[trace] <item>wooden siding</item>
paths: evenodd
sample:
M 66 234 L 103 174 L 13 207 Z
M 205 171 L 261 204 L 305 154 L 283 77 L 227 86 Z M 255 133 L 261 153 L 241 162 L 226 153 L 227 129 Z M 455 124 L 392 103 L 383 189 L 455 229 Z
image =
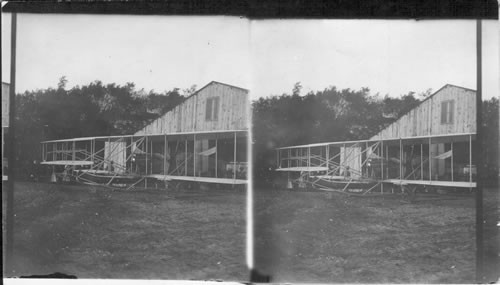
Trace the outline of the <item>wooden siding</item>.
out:
M 175 108 L 167 113 L 136 133 L 136 135 L 153 134 L 167 134 L 179 132 L 208 131 L 237 130 L 248 130 L 247 111 L 249 106 L 248 97 L 248 91 L 243 89 L 216 82 L 211 82 Z M 217 120 L 207 120 L 206 115 L 207 99 L 219 97 L 219 105 L 217 111 Z
M 126 142 L 105 142 L 104 150 L 105 156 L 104 154 L 105 159 L 104 168 L 108 170 L 112 161 L 114 165 L 114 172 L 121 174 L 125 173 L 125 169 L 117 166 L 126 166 Z
M 362 151 L 361 147 L 340 147 L 340 165 L 350 168 L 350 178 L 357 179 L 361 177 L 360 174 L 362 171 Z M 342 169 L 340 175 L 345 175 L 345 169 Z
M 436 135 L 449 134 L 472 133 L 476 133 L 476 92 L 465 88 L 451 85 L 446 85 L 408 113 L 371 138 L 373 140 L 406 137 Z M 441 106 L 443 101 L 453 100 L 453 122 L 448 124 L 441 123 Z

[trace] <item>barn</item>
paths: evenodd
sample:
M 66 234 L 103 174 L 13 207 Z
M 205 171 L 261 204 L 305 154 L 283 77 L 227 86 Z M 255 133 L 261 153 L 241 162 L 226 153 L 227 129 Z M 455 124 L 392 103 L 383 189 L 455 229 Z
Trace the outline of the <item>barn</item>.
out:
M 134 136 L 145 136 L 163 134 L 173 135 L 178 134 L 198 134 L 198 138 L 188 141 L 177 140 L 167 144 L 169 156 L 174 158 L 170 166 L 175 167 L 188 151 L 196 154 L 198 159 L 189 160 L 185 163 L 186 169 L 178 174 L 193 176 L 220 177 L 227 177 L 239 170 L 247 172 L 247 141 L 249 103 L 248 90 L 220 82 L 212 81 L 192 94 L 182 103 L 134 134 Z M 148 139 L 150 151 L 159 153 L 164 146 L 164 142 L 161 137 Z M 166 172 L 161 161 L 157 162 L 156 168 L 153 157 L 150 174 L 162 174 Z M 178 152 L 179 148 L 185 148 L 184 152 Z M 118 158 L 122 161 L 126 158 Z
M 456 181 L 457 180 L 469 180 L 469 170 L 475 175 L 474 157 L 472 153 L 474 146 L 473 136 L 476 132 L 476 91 L 463 87 L 447 84 L 428 97 L 415 108 L 375 135 L 369 140 L 387 140 L 403 138 L 426 138 L 419 141 L 413 140 L 403 142 L 401 153 L 403 161 L 409 161 L 416 156 L 422 156 L 427 153 L 430 158 L 428 164 L 424 165 L 427 171 L 422 171 L 422 176 L 427 179 Z M 393 152 L 395 157 L 399 156 L 397 146 L 387 145 L 386 151 L 388 155 Z M 399 174 L 392 174 L 389 170 L 386 178 L 393 178 Z M 403 165 L 403 172 L 411 166 Z M 433 169 L 431 178 L 427 168 Z M 417 143 L 422 149 L 416 148 Z

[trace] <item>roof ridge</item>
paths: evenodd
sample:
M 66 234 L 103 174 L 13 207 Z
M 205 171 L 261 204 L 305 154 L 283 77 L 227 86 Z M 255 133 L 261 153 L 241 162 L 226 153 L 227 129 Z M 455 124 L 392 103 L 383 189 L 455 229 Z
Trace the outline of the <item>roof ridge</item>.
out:
M 218 81 L 212 80 L 214 81 L 212 81 L 208 84 L 215 83 L 216 83 L 224 85 L 235 88 L 243 90 L 247 92 L 249 91 L 248 89 L 244 88 L 229 84 Z
M 242 90 L 246 91 L 244 92 L 250 92 L 247 89 L 232 85 L 216 81 L 213 80 L 211 81 L 199 89 L 197 90 L 187 97 L 186 96 L 186 100 L 196 95 L 202 90 L 211 85 L 215 83 L 231 87 L 236 88 Z
M 451 86 L 463 89 L 470 91 L 476 92 L 478 91 L 470 88 L 468 88 L 461 86 L 453 84 L 448 83 L 444 86 Z

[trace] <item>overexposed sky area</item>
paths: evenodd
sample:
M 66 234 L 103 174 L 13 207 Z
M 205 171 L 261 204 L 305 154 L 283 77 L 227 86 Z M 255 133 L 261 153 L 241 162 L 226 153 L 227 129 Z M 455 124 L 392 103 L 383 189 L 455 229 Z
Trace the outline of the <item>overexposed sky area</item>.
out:
M 472 20 L 450 20 L 428 21 L 402 20 L 331 20 L 273 21 L 253 21 L 251 30 L 252 38 L 252 56 L 254 60 L 255 78 L 254 90 L 257 95 L 280 94 L 284 91 L 290 92 L 295 82 L 300 81 L 303 87 L 302 93 L 320 90 L 333 85 L 339 88 L 359 89 L 366 86 L 374 93 L 387 94 L 397 96 L 412 91 L 419 93 L 431 88 L 434 92 L 448 83 L 470 88 L 476 90 L 476 22 Z M 483 21 L 483 69 L 484 97 L 498 96 L 499 39 L 498 35 L 499 27 L 497 21 Z M 271 85 L 262 87 L 259 82 Z
M 86 84 L 98 79 L 105 83 L 116 83 L 121 85 L 133 81 L 138 89 L 162 91 L 176 88 L 188 88 L 195 83 L 199 88 L 213 80 L 249 88 L 249 26 L 247 20 L 234 17 L 173 17 L 151 16 L 89 15 L 57 15 L 17 14 L 17 93 L 27 90 L 57 86 L 58 80 L 63 75 L 67 76 L 69 87 Z M 10 35 L 10 17 L 2 17 L 2 60 L 8 54 L 3 52 L 7 46 L 6 36 Z M 2 81 L 9 81 L 8 61 L 2 61 Z
M 304 93 L 321 90 L 333 85 L 341 89 L 368 87 L 373 92 L 382 95 L 398 96 L 413 91 L 419 93 L 431 88 L 434 92 L 447 83 L 476 89 L 476 22 L 472 20 L 415 21 L 411 20 L 251 20 L 235 17 L 179 17 L 153 16 L 18 14 L 17 92 L 41 88 L 55 87 L 61 75 L 67 76 L 69 88 L 99 80 L 108 83 L 124 84 L 133 81 L 138 89 L 162 91 L 176 88 L 187 88 L 194 84 L 200 87 L 214 80 L 250 89 L 252 98 L 290 93 L 295 83 L 301 81 Z M 499 80 L 499 26 L 497 21 L 483 20 L 483 98 L 498 96 Z M 9 83 L 10 15 L 5 13 L 2 18 L 2 80 Z

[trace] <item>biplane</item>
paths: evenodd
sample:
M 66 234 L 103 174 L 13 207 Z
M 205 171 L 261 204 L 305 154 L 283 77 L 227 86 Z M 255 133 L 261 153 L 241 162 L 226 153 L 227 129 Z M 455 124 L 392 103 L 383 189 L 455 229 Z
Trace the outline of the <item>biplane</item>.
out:
M 441 187 L 447 187 L 471 189 L 476 187 L 476 175 L 475 158 L 473 154 L 475 133 L 447 135 L 412 137 L 393 139 L 365 140 L 321 143 L 277 148 L 277 171 L 288 172 L 288 187 L 306 188 L 310 187 L 322 190 L 364 194 L 373 193 L 393 193 L 397 191 L 401 191 L 401 187 L 422 187 L 428 189 L 437 189 Z
M 238 185 L 246 184 L 246 180 L 248 168 L 247 161 L 247 131 L 210 131 L 208 132 L 192 132 L 154 135 L 139 135 L 88 137 L 47 141 L 42 142 L 42 160 L 41 164 L 53 167 L 52 181 L 68 182 L 73 181 L 91 185 L 102 185 L 110 187 L 124 187 L 128 189 L 135 187 L 151 187 L 154 183 L 165 182 L 166 186 L 182 182 L 190 184 L 197 183 L 208 183 Z
M 420 188 L 431 191 L 447 191 L 443 188 L 471 190 L 476 187 L 476 159 L 474 154 L 476 126 L 476 91 L 453 85 L 447 84 L 424 100 L 416 107 L 382 130 L 376 135 L 367 140 L 330 142 L 284 147 L 277 149 L 276 171 L 287 172 L 287 187 L 312 188 L 331 191 L 358 193 L 364 195 L 370 193 L 389 193 L 411 191 Z
M 103 185 L 109 187 L 124 187 L 128 189 L 135 187 L 149 187 L 163 183 L 168 187 L 175 185 L 197 186 L 201 183 L 209 183 L 219 185 L 246 185 L 248 169 L 247 150 L 248 126 L 247 113 L 249 108 L 248 99 L 248 90 L 228 84 L 212 81 L 189 96 L 181 103 L 132 135 L 91 137 L 46 141 L 42 143 L 42 164 L 52 166 L 53 170 L 52 181 L 74 181 L 92 185 Z

